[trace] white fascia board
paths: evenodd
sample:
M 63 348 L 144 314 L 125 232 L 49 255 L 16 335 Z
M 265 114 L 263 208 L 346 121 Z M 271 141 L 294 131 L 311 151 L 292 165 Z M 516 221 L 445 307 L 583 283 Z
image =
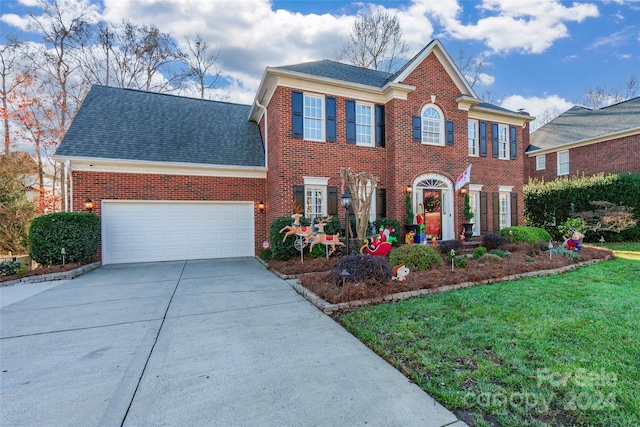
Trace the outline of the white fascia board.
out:
M 58 156 L 53 155 L 53 159 L 57 161 L 70 161 L 71 171 L 78 171 L 124 173 L 156 174 L 222 177 L 251 178 L 256 178 L 265 179 L 267 175 L 267 167 L 216 165 L 172 162 L 160 162 L 129 160 L 94 158 Z
M 536 150 L 525 153 L 530 157 L 562 151 L 598 143 L 610 141 L 610 140 L 622 138 L 640 134 L 640 127 L 609 134 L 594 138 L 577 141 L 549 148 Z
M 472 119 L 497 122 L 505 124 L 524 127 L 529 122 L 535 120 L 535 117 L 527 115 L 520 114 L 513 112 L 504 112 L 493 109 L 486 108 L 475 106 L 468 111 L 468 118 Z

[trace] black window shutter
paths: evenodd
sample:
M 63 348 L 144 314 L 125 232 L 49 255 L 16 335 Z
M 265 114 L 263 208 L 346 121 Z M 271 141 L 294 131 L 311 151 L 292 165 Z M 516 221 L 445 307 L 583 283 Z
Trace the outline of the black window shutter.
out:
M 327 205 L 327 215 L 331 215 L 336 216 L 338 215 L 338 188 L 335 186 L 330 186 L 326 189 L 328 190 Z
M 511 126 L 510 129 L 510 158 L 515 160 L 516 158 L 517 160 L 517 130 L 515 126 Z
M 292 91 L 291 98 L 292 122 L 292 138 L 303 138 L 303 93 L 298 91 Z
M 479 137 L 480 147 L 479 154 L 482 158 L 487 156 L 487 129 L 486 122 L 480 120 L 479 125 Z
M 499 135 L 498 137 L 499 128 L 497 123 L 493 123 L 492 126 L 492 155 L 495 159 L 499 157 Z
M 454 122 L 450 120 L 446 121 L 446 145 L 454 146 Z
M 326 141 L 331 142 L 336 142 L 336 97 L 325 97 L 326 121 Z
M 493 196 L 493 227 L 494 231 L 498 231 L 500 228 L 500 205 L 499 194 L 498 192 L 494 192 L 492 198 Z
M 294 200 L 294 204 L 296 209 L 300 209 L 304 210 L 305 208 L 305 197 L 304 186 L 302 185 L 295 185 L 294 187 L 293 185 Z
M 355 100 L 347 100 L 345 104 L 346 104 L 346 142 L 352 144 L 356 144 L 356 125 L 355 104 Z
M 376 218 L 386 218 L 386 189 L 376 189 Z
M 488 234 L 488 211 L 487 192 L 480 192 L 480 230 L 481 234 Z
M 510 198 L 511 198 L 510 202 L 511 218 L 511 226 L 517 226 L 518 224 L 518 203 L 517 194 L 515 193 L 511 193 Z
M 375 134 L 376 139 L 374 145 L 384 147 L 385 145 L 385 123 L 384 118 L 385 112 L 384 105 L 375 105 L 375 123 L 376 127 Z
M 412 116 L 412 140 L 415 142 L 420 142 L 422 141 L 421 134 L 421 117 L 419 116 Z

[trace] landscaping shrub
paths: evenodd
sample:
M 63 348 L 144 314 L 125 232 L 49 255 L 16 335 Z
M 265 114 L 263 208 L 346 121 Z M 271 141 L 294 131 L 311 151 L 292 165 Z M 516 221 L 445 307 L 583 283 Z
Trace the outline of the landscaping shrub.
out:
M 557 227 L 558 233 L 559 231 L 560 236 L 570 237 L 573 233 L 574 230 L 580 232 L 584 234 L 586 231 L 582 218 L 569 218 Z
M 501 258 L 505 258 L 508 254 L 508 252 L 502 249 L 493 249 L 488 253 L 499 256 Z
M 576 251 L 567 250 L 567 249 L 560 247 L 555 247 L 551 249 L 552 253 L 555 254 L 562 256 L 568 257 L 573 260 L 577 260 L 580 259 L 580 253 Z
M 91 259 L 95 255 L 100 237 L 100 219 L 96 214 L 85 212 L 59 212 L 37 217 L 32 221 L 29 234 L 30 248 L 30 253 L 33 260 L 46 266 L 63 264 L 62 248 L 66 251 L 64 258 L 66 262 L 84 262 Z
M 381 227 L 386 228 L 390 228 L 394 231 L 391 234 L 391 236 L 399 240 L 401 231 L 401 225 L 399 221 L 395 219 L 391 218 L 380 218 L 374 221 L 374 225 L 377 233 Z
M 545 230 L 539 227 L 521 226 L 513 226 L 504 228 L 499 231 L 499 234 L 507 238 L 510 243 L 519 242 L 536 243 L 540 241 L 547 242 L 551 240 L 551 235 Z
M 505 262 L 503 258 L 497 255 L 489 253 L 482 255 L 479 259 L 480 262 L 501 263 Z
M 466 257 L 463 256 L 455 260 L 454 264 L 456 267 L 463 268 L 467 267 L 467 261 Z
M 486 248 L 482 246 L 477 246 L 473 251 L 473 258 L 476 259 L 480 258 L 483 255 L 487 253 L 487 249 Z
M 441 253 L 445 255 L 451 254 L 450 253 L 452 249 L 456 251 L 456 253 L 459 251 L 462 246 L 462 242 L 460 240 L 454 239 L 453 240 L 449 240 L 443 241 L 438 244 L 438 248 Z
M 482 236 L 482 245 L 489 251 L 499 248 L 499 247 L 508 243 L 508 241 L 505 237 L 498 234 L 487 234 Z
M 390 256 L 390 263 L 394 266 L 403 264 L 412 271 L 421 271 L 423 270 L 441 266 L 443 263 L 441 256 L 436 251 L 433 247 L 419 244 L 413 244 L 411 245 L 403 245 L 397 248 L 392 249 Z
M 317 258 L 325 256 L 325 252 L 326 248 L 325 245 L 321 244 L 316 244 L 310 252 L 308 253 L 310 258 Z
M 339 275 L 344 269 L 350 274 L 344 277 L 344 282 L 363 283 L 371 285 L 381 285 L 386 283 L 391 279 L 392 271 L 389 262 L 385 257 L 362 255 L 349 255 L 342 257 L 334 263 L 331 272 L 331 278 L 335 284 L 340 285 L 343 283 L 343 277 Z
M 294 235 L 288 236 L 283 243 L 284 232 L 280 234 L 280 230 L 286 226 L 291 226 L 293 222 L 293 218 L 287 216 L 276 218 L 271 224 L 269 236 L 270 242 L 270 246 L 272 253 L 272 257 L 277 260 L 287 260 L 300 255 L 299 251 L 295 250 L 294 243 L 297 237 Z M 302 225 L 310 225 L 309 220 L 303 217 L 299 219 Z
M 266 262 L 267 262 L 272 259 L 272 250 L 269 248 L 265 249 L 262 249 L 260 253 L 260 258 Z
M 26 273 L 26 266 L 18 261 L 5 261 L 0 263 L 0 276 L 8 276 L 18 274 L 22 274 Z

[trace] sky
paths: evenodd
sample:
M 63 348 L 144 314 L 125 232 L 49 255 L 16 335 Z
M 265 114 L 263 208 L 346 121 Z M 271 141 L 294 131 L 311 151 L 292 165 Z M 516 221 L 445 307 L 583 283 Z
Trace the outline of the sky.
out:
M 105 21 L 118 22 L 125 18 L 138 24 L 154 24 L 162 31 L 170 33 L 181 43 L 185 36 L 199 32 L 210 44 L 219 47 L 224 82 L 219 91 L 231 102 L 251 103 L 265 68 L 324 59 L 335 59 L 337 52 L 345 42 L 357 16 L 380 8 L 398 16 L 411 57 L 434 38 L 439 38 L 450 55 L 455 58 L 461 51 L 473 56 L 487 54 L 488 60 L 481 81 L 475 88 L 477 94 L 491 96 L 496 103 L 514 110 L 523 108 L 536 117 L 549 110 L 556 115 L 581 102 L 588 91 L 602 85 L 611 88 L 621 86 L 633 76 L 640 80 L 640 0 L 581 1 L 531 0 L 401 0 L 365 2 L 288 0 L 63 0 L 90 3 Z M 25 31 L 25 12 L 39 0 L 0 0 L 0 30 L 27 40 L 36 36 Z

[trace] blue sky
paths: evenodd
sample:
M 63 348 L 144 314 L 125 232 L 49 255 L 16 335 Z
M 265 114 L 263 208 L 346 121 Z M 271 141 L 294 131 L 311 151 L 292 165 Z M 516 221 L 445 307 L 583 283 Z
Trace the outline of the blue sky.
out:
M 116 22 L 124 18 L 140 24 L 155 24 L 163 31 L 172 33 L 179 41 L 197 31 L 221 50 L 220 59 L 224 67 L 225 87 L 220 89 L 231 101 L 251 103 L 265 66 L 276 66 L 320 59 L 332 59 L 346 38 L 357 15 L 378 7 L 398 15 L 412 56 L 432 39 L 438 37 L 453 58 L 461 51 L 473 56 L 486 53 L 489 59 L 482 85 L 475 87 L 478 94 L 489 92 L 507 108 L 524 108 L 536 115 L 546 108 L 561 112 L 581 101 L 588 90 L 603 85 L 614 87 L 622 85 L 633 75 L 640 80 L 640 0 L 590 1 L 524 0 L 407 0 L 367 2 L 328 1 L 202 0 L 57 0 L 61 2 L 94 4 L 96 13 L 106 20 Z M 34 36 L 25 32 L 24 12 L 37 0 L 1 0 L 0 19 L 3 32 L 17 33 L 27 39 Z

